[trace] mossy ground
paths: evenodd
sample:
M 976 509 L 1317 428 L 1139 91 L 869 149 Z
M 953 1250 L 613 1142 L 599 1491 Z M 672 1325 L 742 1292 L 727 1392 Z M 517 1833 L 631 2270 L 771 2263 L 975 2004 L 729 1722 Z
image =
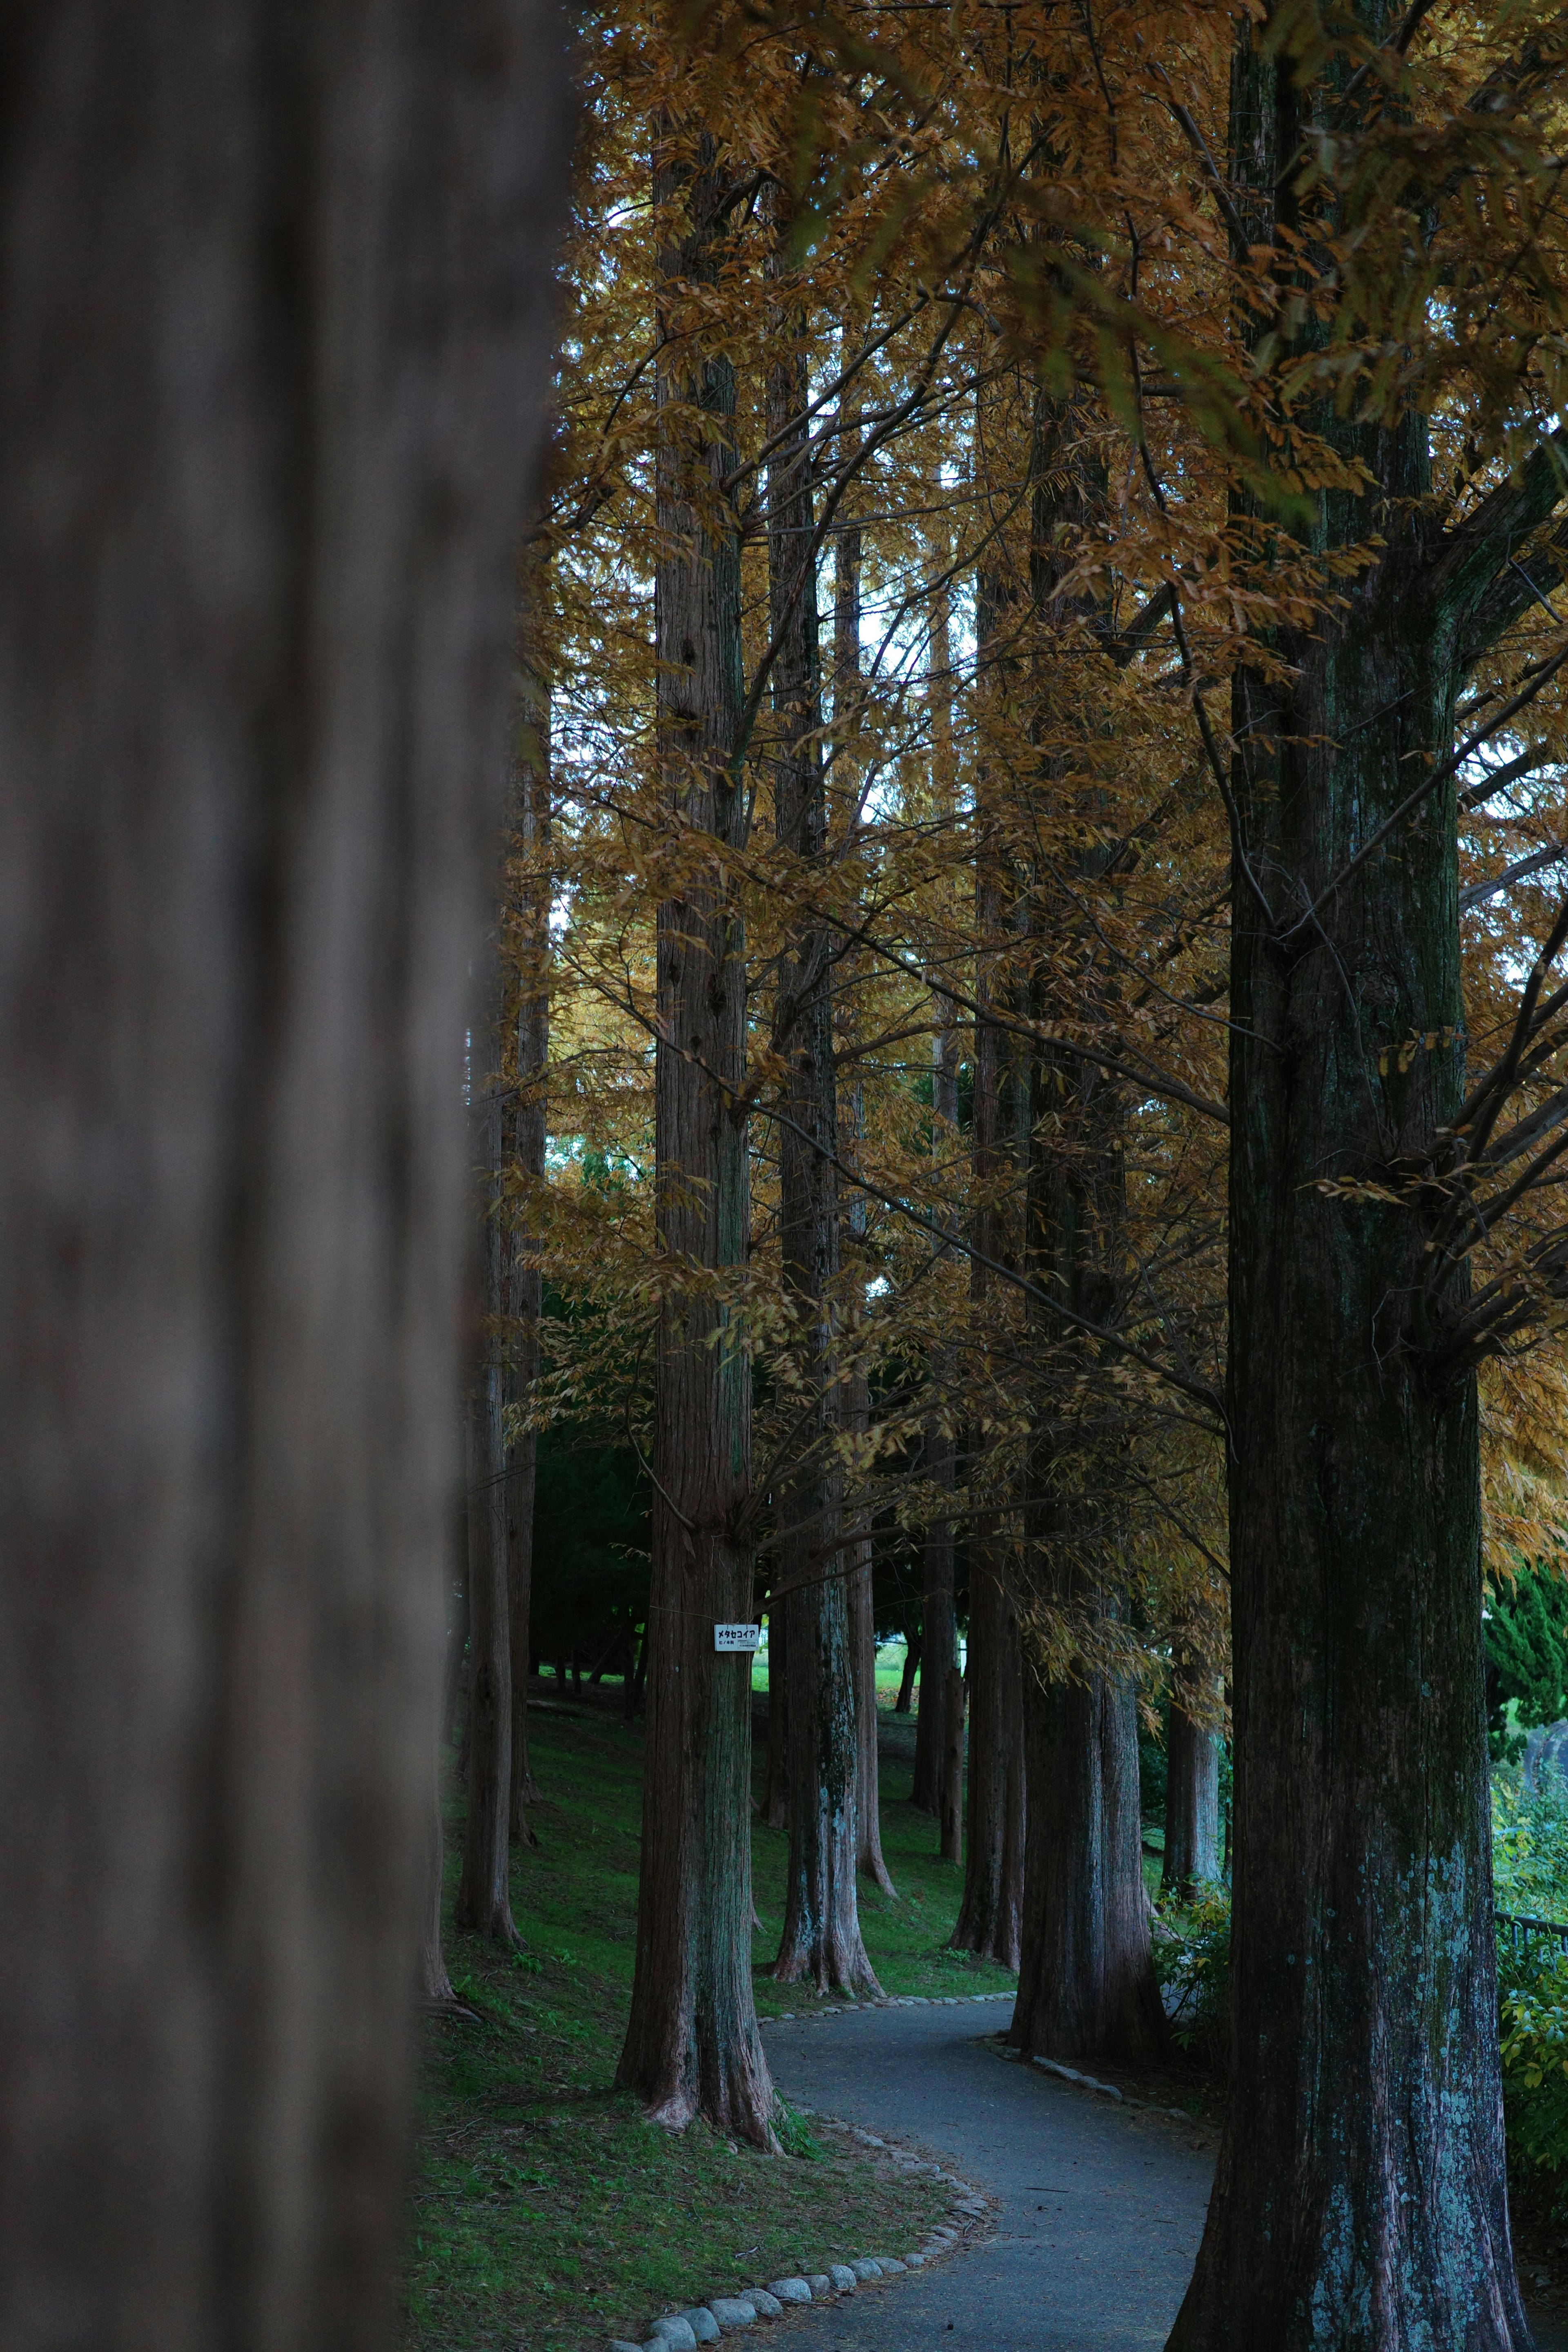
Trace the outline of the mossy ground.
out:
M 406 2352 L 572 2352 L 616 2335 L 639 2339 L 660 2308 L 868 2252 L 904 2252 L 947 2202 L 940 2185 L 900 2174 L 815 2121 L 787 2135 L 800 2153 L 769 2159 L 699 2125 L 676 2137 L 651 2124 L 612 2086 L 630 1990 L 637 1891 L 642 1735 L 606 1707 L 566 1706 L 552 1695 L 531 1712 L 531 1749 L 543 1800 L 535 1813 L 539 1847 L 514 1856 L 513 1905 L 525 1948 L 512 1956 L 449 1932 L 446 1950 L 456 1986 L 484 2022 L 429 2021 L 405 2285 Z M 944 1950 L 960 1899 L 960 1872 L 935 1858 L 936 1825 L 907 1803 L 913 1728 L 900 1722 L 885 1734 L 882 1842 L 900 1899 L 862 1889 L 862 1924 L 873 1964 L 888 1992 L 1011 1990 L 1006 1972 Z M 753 1845 L 759 1969 L 773 1957 L 783 1914 L 784 1834 L 757 1826 Z M 811 2009 L 815 1994 L 757 1976 L 759 2011 Z M 461 1805 L 454 1787 L 448 1816 L 448 1895 L 455 1878 Z

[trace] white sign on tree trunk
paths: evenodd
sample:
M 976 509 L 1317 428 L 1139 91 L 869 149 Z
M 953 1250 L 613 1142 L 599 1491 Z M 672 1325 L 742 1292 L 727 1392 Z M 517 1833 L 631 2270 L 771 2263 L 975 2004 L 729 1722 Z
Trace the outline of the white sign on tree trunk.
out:
M 761 1625 L 753 1623 L 731 1623 L 718 1622 L 714 1629 L 715 1651 L 722 1653 L 754 1653 L 760 1645 Z

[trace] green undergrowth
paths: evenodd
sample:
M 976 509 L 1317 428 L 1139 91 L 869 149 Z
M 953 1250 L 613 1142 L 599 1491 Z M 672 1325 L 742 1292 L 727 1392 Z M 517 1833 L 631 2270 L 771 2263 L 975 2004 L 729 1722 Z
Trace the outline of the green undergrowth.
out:
M 1560 2236 L 1568 2223 L 1568 1957 L 1548 1937 L 1525 1936 L 1519 1928 L 1499 1930 L 1504 2104 L 1514 2216 L 1532 2231 Z M 1492 1808 L 1496 1900 L 1501 1912 L 1568 1923 L 1568 1789 L 1556 1774 L 1542 1787 L 1525 1789 L 1521 1773 L 1506 1765 L 1493 1769 Z
M 1491 1784 L 1495 1903 L 1516 1925 L 1499 1925 L 1498 1949 L 1501 2064 L 1510 2189 L 1515 2221 L 1533 2242 L 1568 2227 L 1568 1956 L 1549 1935 L 1528 1935 L 1516 1922 L 1534 1916 L 1568 1924 L 1568 1790 L 1555 1775 L 1545 1787 L 1527 1789 L 1515 1767 L 1495 1766 Z M 1172 2009 L 1177 2042 L 1212 2074 L 1224 2070 L 1229 2030 L 1231 1908 L 1228 1887 L 1205 1887 L 1190 1906 L 1163 1906 L 1154 1944 L 1155 1963 Z
M 781 2117 L 787 2154 L 769 2158 L 698 2124 L 678 2136 L 650 2124 L 613 2085 L 630 1990 L 635 1928 L 642 1738 L 615 1714 L 554 1704 L 531 1712 L 531 1752 L 543 1799 L 534 1815 L 540 1844 L 514 1857 L 513 1906 L 524 1948 L 512 1956 L 447 1929 L 447 1955 L 456 1988 L 481 2022 L 429 2020 L 405 2281 L 406 2352 L 573 2352 L 615 2335 L 639 2340 L 661 2308 L 875 2251 L 905 2252 L 946 2204 L 940 2184 L 901 2174 L 814 2118 Z M 935 1859 L 936 1825 L 907 1804 L 908 1774 L 895 1761 L 884 1786 L 883 1844 L 900 1899 L 862 1892 L 862 1919 L 872 1962 L 887 1991 L 938 1993 L 1013 1988 L 1009 1975 L 942 1951 L 956 1914 L 961 1874 Z M 759 1825 L 754 1837 L 758 1965 L 773 1958 L 782 1913 L 786 1840 Z M 823 2007 L 810 1989 L 757 1978 L 761 2012 Z M 456 1878 L 461 1809 L 454 1788 L 448 1806 L 447 1912 Z

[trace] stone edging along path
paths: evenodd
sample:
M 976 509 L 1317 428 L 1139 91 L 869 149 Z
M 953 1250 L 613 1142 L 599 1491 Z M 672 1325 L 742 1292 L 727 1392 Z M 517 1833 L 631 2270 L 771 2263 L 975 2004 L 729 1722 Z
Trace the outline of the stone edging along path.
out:
M 922 2161 L 887 2138 L 824 2115 L 818 2120 L 842 2129 L 866 2148 L 886 2152 L 909 2173 L 922 2172 L 957 2190 L 947 2221 L 932 2231 L 921 2247 L 900 2258 L 866 2256 L 821 2273 L 810 2272 L 777 2279 L 764 2288 L 753 2288 L 664 2315 L 653 2322 L 647 2340 L 641 2346 L 616 2337 L 609 2340 L 608 2352 L 689 2352 L 763 2319 L 782 2318 L 789 2306 L 838 2299 L 874 2281 L 894 2277 L 922 2267 L 955 2248 L 987 2217 L 990 2202 L 977 2189 L 938 2166 Z M 997 1998 L 996 1994 L 973 1996 L 892 1997 L 879 2000 L 845 2000 L 818 2011 L 779 2013 L 759 2020 L 760 2024 L 824 2021 L 833 2016 L 887 2007 L 961 2005 Z

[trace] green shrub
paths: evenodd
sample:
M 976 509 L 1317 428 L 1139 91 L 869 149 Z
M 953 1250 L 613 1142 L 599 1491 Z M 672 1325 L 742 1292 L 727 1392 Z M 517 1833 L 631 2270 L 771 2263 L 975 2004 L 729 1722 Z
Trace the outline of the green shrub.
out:
M 1218 1884 L 1203 1886 L 1192 1905 L 1163 1905 L 1157 1915 L 1152 1942 L 1154 1963 L 1177 2043 L 1203 2063 L 1223 2068 L 1227 2062 L 1230 1994 L 1230 1944 L 1231 1898 L 1228 1887 Z
M 1500 2021 L 1510 2184 L 1515 2205 L 1551 2221 L 1568 2221 L 1568 1956 L 1537 1937 L 1514 1946 L 1504 1928 L 1499 1932 Z M 1178 2043 L 1205 2063 L 1223 2069 L 1227 2060 L 1230 1990 L 1230 1893 L 1225 1885 L 1211 1885 L 1189 1906 L 1160 1906 L 1152 1932 L 1154 1962 Z M 1503 1912 L 1568 1921 L 1568 1791 L 1556 1783 L 1527 1791 L 1517 1773 L 1500 1769 L 1493 1774 L 1492 1796 L 1496 1903 Z
M 1483 1626 L 1488 1674 L 1489 1730 L 1492 1757 L 1499 1761 L 1516 1761 L 1525 1744 L 1522 1732 L 1510 1727 L 1507 1709 L 1512 1701 L 1519 1727 L 1547 1726 L 1568 1715 L 1568 1582 L 1558 1573 L 1542 1566 L 1522 1566 L 1513 1581 L 1500 1585 L 1489 1596 Z
M 1555 1952 L 1510 1970 L 1516 1980 L 1504 1988 L 1500 2007 L 1504 2104 L 1511 2192 L 1519 2205 L 1540 2210 L 1544 2218 L 1568 2219 L 1568 1957 Z
M 1557 1774 L 1534 1790 L 1525 1790 L 1520 1773 L 1508 1768 L 1493 1770 L 1491 1792 L 1494 1896 L 1499 1910 L 1568 1920 L 1568 1790 Z

